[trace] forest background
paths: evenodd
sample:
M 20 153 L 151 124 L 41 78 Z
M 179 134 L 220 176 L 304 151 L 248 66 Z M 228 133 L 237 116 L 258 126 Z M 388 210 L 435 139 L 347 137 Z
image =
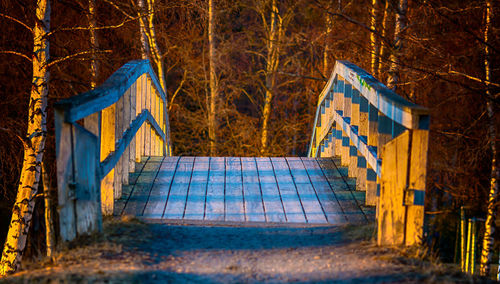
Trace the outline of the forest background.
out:
M 150 1 L 152 9 L 159 58 L 164 67 L 173 155 L 259 156 L 306 156 L 318 97 L 337 59 L 348 60 L 367 70 L 383 83 L 388 83 L 389 78 L 397 77 L 394 87 L 398 94 L 415 103 L 428 107 L 431 112 L 431 124 L 426 209 L 431 221 L 428 230 L 430 244 L 446 260 L 453 261 L 460 206 L 467 206 L 469 215 L 481 217 L 486 215 L 493 160 L 488 126 L 500 124 L 498 112 L 500 83 L 500 50 L 499 1 L 409 0 L 406 14 L 407 24 L 396 43 L 394 35 L 399 1 L 323 0 L 255 0 L 214 1 L 210 18 L 209 1 L 196 0 Z M 52 4 L 50 42 L 51 63 L 48 99 L 48 125 L 46 149 L 44 160 L 49 178 L 55 176 L 53 106 L 55 102 L 88 90 L 92 87 L 92 62 L 97 62 L 97 83 L 101 83 L 127 61 L 142 58 L 138 3 L 131 0 L 53 0 Z M 23 139 L 27 128 L 32 69 L 33 34 L 30 28 L 35 25 L 36 1 L 0 0 L 0 7 L 0 172 L 0 243 L 4 243 L 23 160 Z M 44 250 L 43 195 L 39 194 L 33 224 L 28 241 L 27 254 L 42 255 Z M 488 43 L 484 39 L 487 2 L 493 6 Z M 95 21 L 96 41 L 92 41 L 89 27 L 92 17 Z M 489 80 L 485 73 L 486 58 L 490 67 Z M 89 3 L 96 5 L 92 16 L 89 12 Z M 488 115 L 487 102 L 492 106 L 493 116 Z M 398 69 L 389 71 L 391 64 L 396 64 Z

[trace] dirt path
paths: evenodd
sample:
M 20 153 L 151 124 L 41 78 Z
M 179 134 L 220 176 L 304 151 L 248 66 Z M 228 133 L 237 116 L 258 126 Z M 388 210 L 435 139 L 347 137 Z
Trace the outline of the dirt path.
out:
M 433 264 L 402 256 L 401 253 L 387 248 L 379 248 L 370 243 L 371 226 L 296 228 L 249 228 L 188 226 L 153 224 L 145 224 L 135 221 L 108 221 L 105 225 L 105 231 L 102 236 L 80 240 L 79 245 L 60 254 L 54 263 L 43 261 L 24 265 L 26 270 L 6 279 L 7 282 L 78 283 L 163 283 L 167 282 L 182 283 L 187 282 L 204 283 L 305 282 L 350 283 L 368 282 L 372 283 L 403 282 L 454 282 L 461 279 L 459 275 L 443 265 Z

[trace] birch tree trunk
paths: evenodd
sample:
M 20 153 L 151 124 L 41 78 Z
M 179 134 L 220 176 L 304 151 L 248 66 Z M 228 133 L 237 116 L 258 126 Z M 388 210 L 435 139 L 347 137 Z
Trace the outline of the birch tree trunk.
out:
M 139 14 L 139 21 L 141 37 L 141 50 L 143 59 L 149 59 L 156 68 L 157 73 L 160 84 L 166 93 L 165 68 L 163 60 L 163 55 L 157 43 L 157 39 L 154 25 L 155 11 L 155 0 L 147 0 L 147 6 L 144 5 L 144 0 L 138 0 Z
M 376 74 L 377 69 L 378 57 L 378 45 L 376 44 L 376 40 L 375 33 L 371 31 L 370 36 L 370 46 L 371 56 L 370 67 L 370 71 L 373 76 L 377 77 L 377 72 Z M 376 0 L 372 0 L 372 7 L 370 17 L 370 27 L 373 31 L 377 29 L 376 22 L 377 9 L 378 1 Z
M 391 62 L 389 72 L 389 76 L 387 84 L 388 88 L 395 91 L 399 80 L 399 75 L 398 77 L 399 69 L 399 61 L 402 53 L 403 45 L 403 34 L 407 24 L 407 19 L 406 15 L 407 9 L 407 0 L 399 0 L 398 6 L 396 10 L 396 21 L 394 35 L 394 48 L 391 54 L 390 59 Z
M 96 53 L 98 47 L 98 43 L 96 31 L 96 17 L 95 12 L 96 14 L 95 0 L 89 0 L 89 12 L 88 16 L 89 24 L 90 44 L 91 50 L 91 62 L 90 66 L 91 76 L 91 89 L 95 88 L 97 84 L 98 70 L 98 63 Z
M 42 174 L 43 188 L 45 213 L 46 235 L 46 253 L 47 257 L 52 258 L 54 253 L 55 245 L 55 239 L 56 241 L 55 234 L 54 218 L 53 203 L 53 188 L 49 178 L 49 175 L 47 171 L 44 162 L 41 166 L 42 170 Z
M 216 137 L 215 133 L 216 125 L 216 115 L 215 117 L 216 102 L 218 97 L 217 82 L 216 74 L 215 69 L 215 53 L 214 30 L 214 0 L 209 0 L 208 19 L 208 31 L 209 53 L 209 75 L 210 95 L 208 117 L 208 126 L 209 140 L 210 156 L 216 156 Z
M 19 267 L 25 247 L 28 233 L 31 222 L 35 202 L 34 198 L 37 192 L 39 184 L 46 137 L 46 115 L 49 75 L 47 68 L 49 57 L 49 44 L 47 35 L 50 29 L 50 4 L 49 0 L 37 0 L 35 28 L 33 29 L 34 41 L 34 46 L 32 59 L 33 69 L 33 77 L 30 97 L 29 108 L 28 127 L 24 145 L 24 158 L 16 200 L 13 208 L 11 221 L 0 264 L 0 275 L 3 276 L 13 272 Z
M 141 49 L 141 58 L 144 59 L 148 59 L 150 51 L 149 50 L 149 46 L 147 37 L 146 32 L 146 27 L 145 25 L 146 21 L 144 17 L 145 9 L 144 0 L 138 0 L 139 14 L 139 27 L 140 31 Z
M 268 30 L 267 49 L 266 78 L 265 87 L 266 85 L 265 98 L 262 119 L 261 148 L 261 155 L 263 156 L 268 153 L 268 126 L 271 113 L 272 100 L 275 86 L 276 72 L 278 67 L 280 47 L 279 46 L 280 36 L 282 29 L 282 24 L 276 0 L 272 0 L 271 13 L 270 26 Z
M 389 0 L 385 0 L 385 4 L 382 22 L 381 30 L 381 34 L 382 38 L 386 37 L 387 30 L 387 26 L 389 10 Z M 382 71 L 382 59 L 384 55 L 385 48 L 385 44 L 384 40 L 381 40 L 379 52 L 378 57 L 379 58 L 378 63 L 376 74 L 380 75 Z M 381 78 L 380 78 L 378 79 L 383 79 Z
M 489 121 L 488 134 L 492 157 L 491 166 L 490 189 L 487 207 L 487 215 L 485 225 L 485 231 L 481 255 L 480 266 L 480 274 L 483 276 L 488 276 L 490 271 L 490 266 L 492 261 L 493 255 L 495 224 L 499 188 L 500 170 L 497 160 L 497 154 L 496 135 L 497 131 L 496 118 L 496 107 L 490 84 L 486 83 L 487 91 L 486 90 L 487 102 L 487 110 Z M 489 30 L 491 29 L 492 7 L 492 0 L 486 0 L 485 27 L 484 33 L 485 69 L 485 81 L 487 82 L 491 82 L 490 49 L 488 45 L 490 41 L 489 38 Z
M 328 13 L 326 13 L 326 25 L 325 42 L 323 56 L 323 76 L 327 78 L 329 78 L 329 73 L 330 69 L 328 59 L 328 55 L 330 50 L 329 41 L 330 35 L 332 31 L 333 25 L 333 21 L 332 16 Z

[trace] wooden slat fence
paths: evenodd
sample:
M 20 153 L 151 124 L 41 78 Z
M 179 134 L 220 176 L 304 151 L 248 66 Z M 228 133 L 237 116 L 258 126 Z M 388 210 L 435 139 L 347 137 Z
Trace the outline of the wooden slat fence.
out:
M 166 96 L 148 60 L 129 61 L 113 74 L 101 85 L 95 89 L 58 102 L 55 107 L 56 146 L 58 193 L 61 238 L 65 241 L 73 240 L 76 236 L 100 229 L 103 215 L 113 214 L 114 200 L 122 195 L 122 184 L 128 184 L 129 173 L 134 171 L 135 163 L 140 161 L 143 156 L 171 156 Z
M 378 239 L 379 244 L 412 244 L 420 241 L 422 235 L 429 126 L 429 110 L 412 103 L 399 96 L 362 69 L 347 61 L 337 61 L 328 83 L 320 94 L 308 156 L 313 157 L 340 157 L 342 165 L 348 167 L 349 176 L 357 178 L 356 185 L 358 190 L 366 191 L 366 205 L 377 205 Z

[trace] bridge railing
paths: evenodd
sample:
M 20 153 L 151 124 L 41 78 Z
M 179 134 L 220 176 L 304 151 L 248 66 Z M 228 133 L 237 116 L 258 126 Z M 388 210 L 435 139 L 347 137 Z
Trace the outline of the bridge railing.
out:
M 412 244 L 421 240 L 422 235 L 428 141 L 429 113 L 427 109 L 412 103 L 399 96 L 362 69 L 347 61 L 337 61 L 328 83 L 320 94 L 308 156 L 313 157 L 326 157 L 339 156 L 343 166 L 348 167 L 349 176 L 356 178 L 357 190 L 366 191 L 366 205 L 377 205 L 378 241 L 382 244 Z
M 169 130 L 166 96 L 148 60 L 130 61 L 113 74 L 101 85 L 95 89 L 58 102 L 55 107 L 56 146 L 58 193 L 60 224 L 60 233 L 63 241 L 72 240 L 77 236 L 95 230 L 101 230 L 102 214 L 109 215 L 113 213 L 115 199 L 121 197 L 123 184 L 128 184 L 129 173 L 134 171 L 136 162 L 140 161 L 142 156 L 159 156 L 170 155 Z

